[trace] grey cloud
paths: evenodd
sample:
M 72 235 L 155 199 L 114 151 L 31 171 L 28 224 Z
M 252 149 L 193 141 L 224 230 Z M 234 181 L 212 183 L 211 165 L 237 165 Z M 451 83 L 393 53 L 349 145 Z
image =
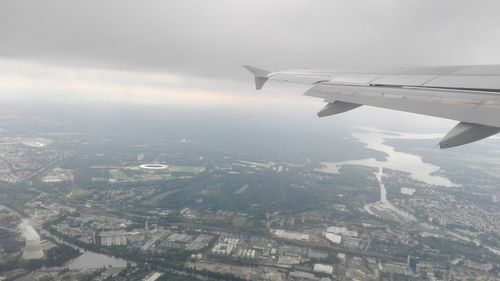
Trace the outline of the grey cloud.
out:
M 375 66 L 500 63 L 500 20 L 498 16 L 500 1 L 438 1 L 432 0 L 394 1 L 299 1 L 295 0 L 277 1 L 262 0 L 236 1 L 232 0 L 198 1 L 185 0 L 173 1 L 111 1 L 93 0 L 79 1 L 55 0 L 39 1 L 9 0 L 0 2 L 0 57 L 10 57 L 61 64 L 148 71 L 163 71 L 209 78 L 248 79 L 241 65 L 250 64 L 273 69 L 304 67 L 331 68 L 350 68 Z

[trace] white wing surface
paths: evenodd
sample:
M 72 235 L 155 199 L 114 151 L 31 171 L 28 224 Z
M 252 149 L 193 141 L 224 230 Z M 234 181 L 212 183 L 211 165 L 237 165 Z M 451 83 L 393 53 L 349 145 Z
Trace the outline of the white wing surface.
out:
M 322 117 L 340 113 L 365 105 L 397 110 L 456 120 L 461 122 L 447 134 L 439 144 L 441 148 L 453 147 L 482 139 L 500 132 L 500 65 L 479 65 L 475 66 L 448 66 L 387 69 L 371 71 L 339 71 L 317 70 L 293 70 L 270 72 L 249 66 L 244 67 L 255 75 L 255 80 L 257 91 L 269 80 L 273 80 L 312 85 L 304 95 L 321 98 L 328 104 L 318 112 L 318 116 Z

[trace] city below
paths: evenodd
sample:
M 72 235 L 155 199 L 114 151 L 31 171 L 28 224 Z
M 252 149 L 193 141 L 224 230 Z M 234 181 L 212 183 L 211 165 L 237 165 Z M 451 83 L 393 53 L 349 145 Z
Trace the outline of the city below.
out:
M 456 150 L 440 156 L 432 146 L 436 140 L 433 135 L 406 134 L 369 128 L 348 128 L 311 147 L 306 137 L 273 136 L 269 133 L 252 143 L 251 133 L 242 129 L 226 140 L 227 131 L 215 131 L 204 123 L 192 129 L 196 135 L 185 130 L 194 120 L 182 125 L 168 115 L 151 121 L 150 112 L 128 113 L 105 113 L 121 123 L 99 122 L 99 116 L 88 118 L 67 110 L 62 118 L 58 113 L 45 115 L 27 110 L 0 117 L 0 207 L 0 280 L 368 280 L 500 280 L 500 198 L 498 148 L 500 143 L 495 139 L 474 146 L 477 151 Z

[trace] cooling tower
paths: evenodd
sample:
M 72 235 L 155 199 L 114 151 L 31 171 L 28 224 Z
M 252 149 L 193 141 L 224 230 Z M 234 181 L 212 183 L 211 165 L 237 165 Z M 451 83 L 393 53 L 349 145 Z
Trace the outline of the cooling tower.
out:
M 26 240 L 26 244 L 22 255 L 22 259 L 27 260 L 35 260 L 40 259 L 44 257 L 44 253 L 42 249 L 41 242 L 39 237 L 33 237 L 32 239 L 28 239 Z

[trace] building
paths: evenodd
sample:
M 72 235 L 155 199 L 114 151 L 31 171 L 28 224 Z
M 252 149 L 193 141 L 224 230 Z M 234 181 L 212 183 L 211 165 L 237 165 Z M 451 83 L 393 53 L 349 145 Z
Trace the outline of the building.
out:
M 324 252 L 314 251 L 315 250 L 310 250 L 307 255 L 308 258 L 315 259 L 324 259 L 328 258 L 328 254 Z
M 275 231 L 275 234 L 277 237 L 292 240 L 299 240 L 308 241 L 309 239 L 309 235 L 307 234 L 300 233 L 296 232 L 292 232 L 281 229 L 279 229 Z
M 408 268 L 406 264 L 393 262 L 394 263 L 387 263 L 383 265 L 383 271 L 385 272 L 399 274 L 403 275 L 407 275 L 408 273 L 407 268 Z
M 288 277 L 289 280 L 320 280 L 314 274 L 306 272 L 300 271 L 290 271 Z
M 127 245 L 127 241 L 126 234 L 123 230 L 119 230 L 117 231 L 105 231 L 100 233 L 101 243 L 101 245 L 106 246 L 118 246 Z
M 349 230 L 345 227 L 344 227 L 331 226 L 327 228 L 327 232 L 339 235 L 343 235 L 353 237 L 358 237 L 358 232 L 355 230 Z
M 419 261 L 419 257 L 413 257 L 408 255 L 407 262 L 407 268 L 408 272 L 415 274 L 417 273 L 417 268 Z
M 213 253 L 211 254 L 222 255 L 230 255 L 237 246 L 239 243 L 239 239 L 237 238 L 228 238 L 226 237 L 222 239 L 216 244 L 215 244 L 211 251 Z
M 357 238 L 348 237 L 344 239 L 344 246 L 351 249 L 359 249 L 361 246 L 362 240 Z
M 324 231 L 323 236 L 331 242 L 335 244 L 340 244 L 342 240 L 342 236 L 336 234 L 328 233 L 330 232 L 325 232 Z
M 400 193 L 406 195 L 413 195 L 415 193 L 416 189 L 412 188 L 402 187 L 400 189 Z
M 153 272 L 149 274 L 142 280 L 145 281 L 155 281 L 160 278 L 163 274 L 164 273 L 155 272 Z
M 330 275 L 333 273 L 333 266 L 329 265 L 321 264 L 315 264 L 314 267 L 314 272 L 323 273 Z

